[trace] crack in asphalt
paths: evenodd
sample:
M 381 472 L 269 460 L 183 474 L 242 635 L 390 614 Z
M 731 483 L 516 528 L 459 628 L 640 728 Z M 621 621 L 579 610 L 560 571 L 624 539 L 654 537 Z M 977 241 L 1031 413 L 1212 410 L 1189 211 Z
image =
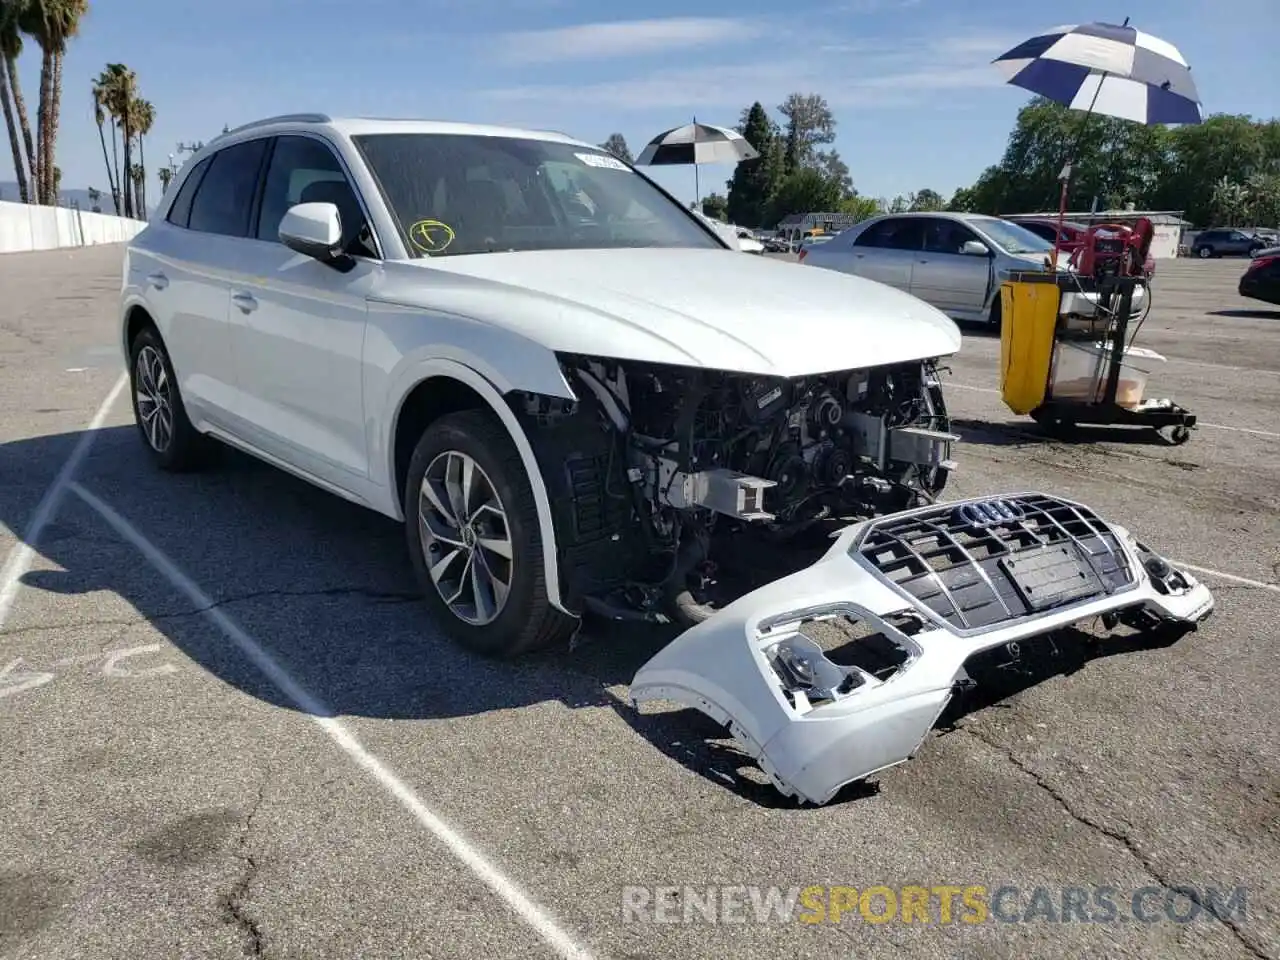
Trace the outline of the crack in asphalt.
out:
M 245 937 L 244 955 L 248 957 L 265 957 L 265 942 L 260 923 L 249 915 L 244 900 L 259 869 L 258 861 L 248 849 L 254 816 L 262 805 L 270 775 L 269 770 L 259 786 L 256 797 L 244 820 L 238 847 L 237 856 L 244 861 L 244 867 L 238 880 L 228 893 L 221 898 L 222 916 L 223 922 L 237 927 Z
M 176 611 L 131 617 L 117 617 L 91 618 L 50 625 L 46 623 L 0 630 L 0 638 L 13 637 L 33 633 L 104 626 L 126 627 L 198 616 L 220 607 L 268 598 L 294 598 L 340 596 L 359 596 L 379 603 L 405 603 L 421 601 L 421 594 L 407 591 L 386 591 L 365 587 L 331 587 L 302 590 L 276 589 L 254 591 L 222 598 L 211 604 Z
M 956 728 L 1005 756 L 1013 766 L 1030 778 L 1037 786 L 1043 790 L 1073 819 L 1082 825 L 1116 842 L 1158 883 L 1167 890 L 1173 886 L 1132 838 L 1127 830 L 1116 829 L 1076 810 L 1063 793 L 1045 776 L 1018 757 L 1012 749 L 980 733 L 970 725 L 964 724 Z M 1210 904 L 1206 904 L 1194 889 L 1179 887 L 1179 891 L 1225 927 L 1250 955 L 1261 960 L 1276 960 L 1273 956 L 1252 941 L 1234 918 L 1220 915 Z

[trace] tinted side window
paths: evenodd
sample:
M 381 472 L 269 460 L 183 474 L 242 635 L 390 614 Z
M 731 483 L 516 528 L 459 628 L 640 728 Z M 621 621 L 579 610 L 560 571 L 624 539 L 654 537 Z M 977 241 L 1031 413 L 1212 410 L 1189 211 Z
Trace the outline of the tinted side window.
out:
M 171 223 L 187 228 L 193 199 L 201 181 L 208 170 L 212 158 L 205 158 L 195 167 L 184 181 L 166 219 Z
M 1024 222 L 1021 225 L 1028 230 L 1043 238 L 1052 242 L 1056 233 L 1056 228 L 1051 225 L 1034 222 Z M 1063 239 L 1067 240 L 1067 234 L 1065 230 L 1063 232 Z
M 882 221 L 867 228 L 855 239 L 854 246 L 881 247 L 888 247 L 887 241 L 893 232 L 893 221 Z
M 258 179 L 258 174 L 267 141 L 259 139 L 227 147 L 213 156 L 211 165 L 197 191 L 190 215 L 189 227 L 193 230 L 244 238 L 248 233 L 249 221 Z
M 968 227 L 954 221 L 938 218 L 925 221 L 924 234 L 924 249 L 928 252 L 959 255 L 964 242 L 979 239 Z
M 855 245 L 904 250 L 921 250 L 923 246 L 923 218 L 905 218 L 884 220 L 872 226 L 859 237 Z
M 298 203 L 323 202 L 334 203 L 338 208 L 343 231 L 344 246 L 350 247 L 366 223 L 356 195 L 335 155 L 327 145 L 313 138 L 297 136 L 283 136 L 277 138 L 267 169 L 260 211 L 254 234 L 258 239 L 277 242 L 280 222 L 289 208 Z

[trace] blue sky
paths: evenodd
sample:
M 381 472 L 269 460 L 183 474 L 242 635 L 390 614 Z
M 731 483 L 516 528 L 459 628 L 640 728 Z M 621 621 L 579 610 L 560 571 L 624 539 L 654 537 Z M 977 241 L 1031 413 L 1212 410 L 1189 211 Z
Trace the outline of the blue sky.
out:
M 885 197 L 929 187 L 948 195 L 998 159 L 1024 93 L 1003 84 L 989 60 L 1028 36 L 1063 22 L 1124 19 L 1177 45 L 1193 67 L 1207 111 L 1277 115 L 1274 42 L 1280 31 L 1280 0 L 1136 0 L 1043 5 L 1007 0 L 967 4 L 951 0 L 692 0 L 658 0 L 613 8 L 577 0 L 144 0 L 96 0 L 66 58 L 58 158 L 65 188 L 106 187 L 89 92 L 92 80 L 109 60 L 129 64 L 158 115 L 147 145 L 148 166 L 163 164 L 176 143 L 213 137 L 222 127 L 281 112 L 318 109 L 337 115 L 411 116 L 556 128 L 594 143 L 619 130 L 637 154 L 650 136 L 692 118 L 733 126 L 743 107 L 758 99 L 772 111 L 790 91 L 826 95 L 838 121 L 837 145 L 861 193 Z M 680 196 L 692 200 L 694 179 L 690 168 L 658 168 L 657 177 Z M 30 44 L 20 70 L 34 125 L 39 55 Z M 702 192 L 723 188 L 729 168 L 703 167 Z M 8 145 L 0 143 L 0 181 L 12 179 Z

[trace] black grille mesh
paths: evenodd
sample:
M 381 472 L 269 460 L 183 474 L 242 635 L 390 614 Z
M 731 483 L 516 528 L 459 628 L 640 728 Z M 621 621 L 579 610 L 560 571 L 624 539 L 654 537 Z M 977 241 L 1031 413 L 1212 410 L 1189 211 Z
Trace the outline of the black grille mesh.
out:
M 1025 494 L 988 501 L 1004 505 L 1003 511 L 960 511 L 964 504 L 944 504 L 907 517 L 886 517 L 871 524 L 853 549 L 872 569 L 956 630 L 981 630 L 1031 615 L 1110 594 L 1134 584 L 1134 574 L 1121 544 L 1107 525 L 1088 508 L 1045 495 Z M 1045 598 L 1031 595 L 1012 572 L 1020 564 L 1064 571 L 1055 582 L 1035 585 Z M 1065 571 L 1074 564 L 1075 572 L 1069 577 Z M 1060 557 L 1067 565 L 1052 565 Z

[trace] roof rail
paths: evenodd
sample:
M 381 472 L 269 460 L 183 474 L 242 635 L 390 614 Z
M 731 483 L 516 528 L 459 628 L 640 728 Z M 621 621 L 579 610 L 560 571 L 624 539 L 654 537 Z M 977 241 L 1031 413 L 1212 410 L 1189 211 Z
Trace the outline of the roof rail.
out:
M 310 123 L 328 123 L 332 121 L 328 115 L 320 113 L 295 113 L 275 116 L 252 121 L 230 130 L 220 136 L 228 136 L 250 129 L 283 122 Z

